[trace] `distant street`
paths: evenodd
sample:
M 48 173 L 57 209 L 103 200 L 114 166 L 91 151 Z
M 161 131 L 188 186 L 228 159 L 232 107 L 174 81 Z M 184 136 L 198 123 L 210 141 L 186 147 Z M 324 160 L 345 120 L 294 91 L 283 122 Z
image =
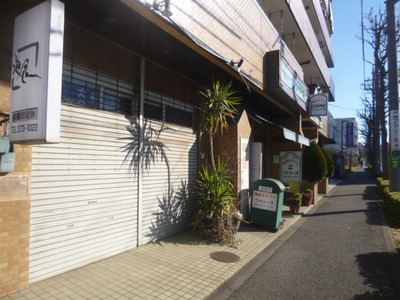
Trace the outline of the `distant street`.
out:
M 349 179 L 344 180 L 336 189 L 333 195 L 328 198 L 314 213 L 304 216 L 307 220 L 292 237 L 287 240 L 246 282 L 233 293 L 229 299 L 308 299 L 400 299 L 394 280 L 393 267 L 398 267 L 396 254 L 388 252 L 375 193 L 374 181 L 370 179 L 364 169 L 360 169 Z

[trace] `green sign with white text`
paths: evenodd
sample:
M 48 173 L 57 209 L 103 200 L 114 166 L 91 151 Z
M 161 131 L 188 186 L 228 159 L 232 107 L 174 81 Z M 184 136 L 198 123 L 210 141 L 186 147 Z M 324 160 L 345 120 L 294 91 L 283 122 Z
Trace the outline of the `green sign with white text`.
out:
M 399 170 L 400 168 L 400 156 L 392 156 L 390 161 L 390 165 L 392 170 Z

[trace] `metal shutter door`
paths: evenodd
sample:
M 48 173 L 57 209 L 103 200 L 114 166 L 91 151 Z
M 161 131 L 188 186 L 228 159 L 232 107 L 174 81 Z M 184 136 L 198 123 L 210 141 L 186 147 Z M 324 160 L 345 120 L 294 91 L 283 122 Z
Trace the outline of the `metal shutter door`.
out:
M 166 129 L 160 131 L 162 122 L 152 121 L 150 126 L 152 129 L 161 132 L 158 140 L 163 146 L 165 155 L 159 154 L 154 161 L 148 170 L 143 173 L 143 197 L 142 243 L 144 243 L 177 233 L 187 228 L 187 224 L 191 221 L 195 208 L 195 200 L 194 189 L 197 177 L 197 150 L 196 135 L 191 128 L 184 127 L 168 124 Z M 189 189 L 190 193 L 186 193 Z
M 126 138 L 137 138 L 130 135 L 126 128 L 130 123 L 124 116 L 107 112 L 62 105 L 61 130 L 61 143 L 34 146 L 32 161 L 30 251 L 30 281 L 35 282 L 119 253 L 137 246 L 137 176 L 124 161 L 126 153 L 123 149 L 128 142 Z

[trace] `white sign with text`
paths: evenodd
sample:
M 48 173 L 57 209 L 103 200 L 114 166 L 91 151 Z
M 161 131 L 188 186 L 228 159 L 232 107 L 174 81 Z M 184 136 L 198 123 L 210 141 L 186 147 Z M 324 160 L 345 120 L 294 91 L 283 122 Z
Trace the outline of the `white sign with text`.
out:
M 256 190 L 254 191 L 253 192 L 252 203 L 252 207 L 264 210 L 271 211 L 275 211 L 277 210 L 277 206 L 278 194 L 264 191 Z
M 321 94 L 309 95 L 309 112 L 310 116 L 327 116 L 328 112 L 328 94 L 325 93 Z
M 280 180 L 285 183 L 289 183 L 293 181 L 301 182 L 302 178 L 302 152 L 300 151 L 280 151 Z
M 29 143 L 55 143 L 60 141 L 60 120 L 63 50 L 64 24 L 64 4 L 57 0 L 51 0 L 43 3 L 18 16 L 15 21 L 11 82 L 10 141 Z

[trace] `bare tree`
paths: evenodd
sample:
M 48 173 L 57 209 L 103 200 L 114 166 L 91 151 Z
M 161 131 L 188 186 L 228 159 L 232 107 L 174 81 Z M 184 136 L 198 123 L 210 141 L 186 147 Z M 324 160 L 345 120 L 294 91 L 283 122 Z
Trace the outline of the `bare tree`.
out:
M 386 16 L 380 9 L 377 15 L 374 15 L 372 8 L 367 17 L 366 16 L 367 22 L 363 29 L 369 35 L 370 39 L 363 40 L 373 49 L 373 61 L 366 61 L 372 65 L 374 70 L 373 75 L 373 87 L 364 88 L 372 94 L 372 115 L 369 116 L 373 118 L 368 121 L 370 124 L 372 120 L 372 131 L 373 151 L 372 155 L 373 167 L 375 173 L 378 174 L 381 172 L 380 167 L 380 158 L 382 158 L 382 176 L 387 180 L 389 176 L 388 161 L 388 151 L 386 121 L 387 97 L 387 59 L 386 46 L 387 42 L 386 29 Z
M 375 109 L 373 101 L 367 97 L 361 99 L 364 106 L 363 111 L 359 111 L 358 114 L 359 117 L 363 122 L 362 126 L 360 130 L 360 134 L 365 138 L 366 143 L 365 147 L 366 151 L 366 157 L 369 164 L 374 166 L 376 164 L 374 155 L 373 144 L 374 143 L 373 138 L 373 130 L 375 114 L 374 115 Z

